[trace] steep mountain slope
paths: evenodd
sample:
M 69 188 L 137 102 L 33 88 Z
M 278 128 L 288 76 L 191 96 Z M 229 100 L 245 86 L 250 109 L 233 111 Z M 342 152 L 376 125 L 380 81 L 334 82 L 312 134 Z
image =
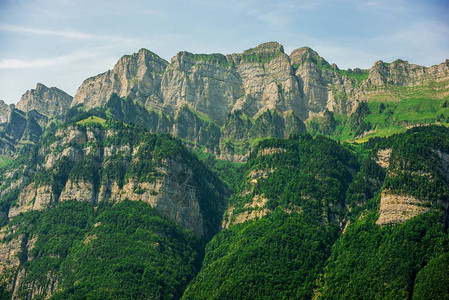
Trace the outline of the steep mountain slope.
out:
M 162 299 L 179 298 L 185 286 L 197 271 L 200 264 L 202 248 L 198 238 L 172 221 L 162 217 L 147 204 L 128 200 L 113 206 L 106 204 L 94 210 L 91 203 L 72 201 L 62 203 L 49 210 L 27 213 L 16 218 L 10 223 L 10 227 L 3 228 L 1 233 L 2 237 L 0 265 L 2 283 L 0 289 L 7 298 L 22 299 L 30 298 L 37 299 L 80 299 L 93 298 L 110 299 L 149 298 Z
M 261 299 L 268 298 L 335 299 L 443 299 L 448 298 L 449 208 L 449 128 L 442 126 L 427 126 L 433 123 L 449 125 L 449 61 L 430 67 L 419 66 L 400 60 L 390 63 L 378 62 L 369 70 L 341 70 L 307 47 L 300 48 L 287 55 L 280 44 L 271 41 L 238 54 L 196 54 L 180 52 L 168 62 L 145 49 L 120 59 L 112 70 L 85 80 L 73 99 L 58 89 L 40 85 L 26 93 L 17 107 L 0 102 L 0 298 L 33 299 L 137 298 L 154 299 Z
M 157 103 L 161 102 L 160 90 L 162 75 L 167 65 L 167 62 L 155 54 L 145 49 L 141 49 L 138 53 L 131 55 L 125 55 L 117 62 L 113 69 L 93 77 L 86 79 L 78 90 L 72 101 L 72 106 L 83 104 L 88 108 L 98 107 L 107 102 L 112 94 L 115 93 L 121 97 L 129 97 L 132 99 L 138 99 L 140 103 L 145 104 L 149 109 L 152 102 Z
M 217 230 L 223 208 L 223 197 L 227 194 L 217 179 L 175 140 L 167 136 L 156 136 L 134 127 L 125 126 L 120 123 L 106 123 L 104 119 L 90 117 L 71 125 L 63 126 L 47 133 L 29 160 L 27 172 L 31 178 L 20 183 L 21 190 L 14 204 L 10 205 L 7 212 L 10 219 L 22 212 L 45 209 L 56 203 L 68 200 L 86 201 L 96 205 L 107 201 L 119 202 L 125 200 L 141 200 L 149 204 L 161 213 L 201 236 L 209 236 Z M 1 179 L 1 184 L 4 189 L 11 189 L 11 181 L 15 178 L 24 176 L 23 171 L 12 166 L 9 171 L 9 175 Z
M 47 125 L 49 120 L 63 118 L 70 107 L 72 101 L 72 97 L 56 87 L 49 88 L 38 82 L 36 89 L 32 89 L 23 94 L 16 106 L 12 105 L 8 106 L 2 100 L 0 103 L 0 154 L 9 158 L 15 157 L 20 150 L 38 142 Z
M 6 122 L 0 124 L 0 155 L 3 155 L 7 157 L 14 157 L 16 153 L 23 148 L 27 149 L 31 145 L 38 142 L 44 130 L 48 120 L 47 117 L 33 110 L 27 113 L 13 107 L 9 107 L 8 112 L 5 116 Z
M 15 107 L 14 105 L 10 105 L 6 104 L 3 100 L 0 100 L 0 124 L 6 123 L 9 121 L 10 115 L 11 110 Z
M 447 169 L 448 129 L 439 127 L 418 128 L 386 140 L 373 141 L 360 153 L 358 164 L 355 154 L 327 139 L 320 137 L 313 139 L 307 136 L 294 140 L 271 140 L 262 142 L 248 161 L 244 179 L 238 191 L 231 197 L 223 221 L 224 230 L 215 236 L 206 248 L 206 254 L 202 269 L 186 290 L 184 299 L 260 299 L 268 297 L 310 299 L 314 298 L 335 299 L 412 298 L 415 292 L 421 295 L 430 289 L 434 274 L 443 274 L 448 265 L 435 266 L 436 261 L 445 262 L 445 255 L 449 250 L 449 237 L 447 232 L 449 196 Z M 436 299 L 449 293 L 446 286 L 438 285 L 441 293 Z
M 30 90 L 23 94 L 19 102 L 17 103 L 16 108 L 21 110 L 27 112 L 34 110 L 43 115 L 49 118 L 55 117 L 59 117 L 64 116 L 67 111 L 70 107 L 72 101 L 72 97 L 63 91 L 55 87 L 48 88 L 44 85 L 40 83 L 37 83 L 36 88 Z
M 320 137 L 313 139 L 307 135 L 291 140 L 271 140 L 262 142 L 252 154 L 248 162 L 244 179 L 236 193 L 231 197 L 223 221 L 224 231 L 220 232 L 208 245 L 202 269 L 186 291 L 183 298 L 188 299 L 287 298 L 303 299 L 312 296 L 318 278 L 330 253 L 331 247 L 345 223 L 345 195 L 354 174 L 359 167 L 355 156 L 338 144 L 328 139 Z
M 153 133 L 169 133 L 183 140 L 187 146 L 213 154 L 217 157 L 233 161 L 246 161 L 249 149 L 257 143 L 261 138 L 272 137 L 287 137 L 292 134 L 305 131 L 305 125 L 300 119 L 289 111 L 282 115 L 275 111 L 266 110 L 254 119 L 251 119 L 240 111 L 233 113 L 227 118 L 227 125 L 221 127 L 206 115 L 195 110 L 186 105 L 181 106 L 175 115 L 159 111 L 152 110 L 148 111 L 139 101 L 121 98 L 114 93 L 103 106 L 85 111 L 82 106 L 75 106 L 69 111 L 66 119 L 70 120 L 73 115 L 96 116 L 103 118 L 110 118 L 141 126 Z
M 405 61 L 398 60 L 390 64 L 379 61 L 369 70 L 341 70 L 334 64 L 330 64 L 309 47 L 297 48 L 290 56 L 284 53 L 283 46 L 273 41 L 245 51 L 240 54 L 196 54 L 180 52 L 168 63 L 150 51 L 142 49 L 136 54 L 122 57 L 112 70 L 88 79 L 82 84 L 74 98 L 72 106 L 82 105 L 87 109 L 105 106 L 113 94 L 133 102 L 149 111 L 175 119 L 188 109 L 202 121 L 208 121 L 201 127 L 210 129 L 199 133 L 198 120 L 191 120 L 179 128 L 157 127 L 156 132 L 168 132 L 185 140 L 190 144 L 206 147 L 218 157 L 234 160 L 244 160 L 257 139 L 272 137 L 288 137 L 291 132 L 287 128 L 303 130 L 302 120 L 307 123 L 307 130 L 314 134 L 324 134 L 343 140 L 360 138 L 364 135 L 389 135 L 413 126 L 438 122 L 447 123 L 449 112 L 446 107 L 449 100 L 447 92 L 449 85 L 449 61 L 428 68 L 411 64 Z M 260 123 L 266 123 L 266 111 L 276 115 L 276 121 L 268 121 L 276 126 L 276 131 L 260 131 Z M 123 118 L 136 118 L 129 114 L 124 114 Z M 197 133 L 188 135 L 182 133 L 192 131 Z M 367 112 L 362 115 L 360 106 Z M 208 143 L 216 146 L 208 148 Z
M 378 162 L 387 170 L 382 189 L 371 202 L 376 204 L 374 211 L 368 204 L 360 216 L 352 219 L 345 233 L 334 246 L 324 274 L 322 299 L 349 298 L 378 298 L 423 299 L 435 294 L 435 299 L 443 299 L 449 295 L 449 289 L 438 284 L 433 287 L 428 283 L 436 280 L 435 276 L 441 271 L 441 282 L 446 282 L 445 271 L 448 267 L 445 257 L 449 250 L 448 237 L 449 178 L 447 170 L 448 160 L 447 154 L 449 150 L 448 129 L 439 127 L 417 128 L 386 140 L 381 140 L 373 150 Z M 439 266 L 435 268 L 435 262 L 441 262 Z M 438 296 L 434 289 L 439 291 Z
M 203 242 L 211 238 L 219 229 L 227 192 L 220 180 L 182 146 L 181 142 L 167 135 L 154 135 L 136 127 L 98 118 L 89 117 L 75 123 L 62 125 L 47 131 L 37 146 L 12 164 L 2 168 L 3 175 L 0 179 L 1 201 L 2 241 L 0 245 L 0 253 L 4 254 L 0 260 L 0 277 L 5 292 L 17 297 L 47 298 L 53 295 L 62 299 L 69 297 L 112 297 L 117 294 L 123 297 L 146 297 L 179 298 L 183 289 L 195 273 L 200 263 Z M 138 272 L 140 277 L 133 277 L 135 281 L 124 282 L 127 272 Z M 153 288 L 142 288 L 149 283 Z M 128 289 L 121 291 L 125 283 Z M 95 264 L 98 269 L 90 269 Z
M 225 209 L 226 190 L 214 175 L 176 140 L 166 135 L 154 135 L 136 127 L 82 113 L 67 124 L 46 133 L 35 151 L 3 168 L 1 207 L 3 218 L 0 265 L 3 294 L 7 296 L 63 299 L 74 297 L 128 298 L 137 297 L 200 299 L 285 297 L 290 298 L 418 298 L 423 294 L 448 295 L 445 285 L 437 283 L 438 294 L 433 291 L 436 277 L 447 269 L 449 206 L 448 176 L 449 130 L 443 127 L 418 127 L 398 136 L 373 140 L 362 146 L 343 145 L 322 136 L 301 135 L 290 139 L 263 140 L 250 155 L 243 175 Z M 217 233 L 222 214 L 221 231 Z M 211 238 L 205 249 L 203 242 Z

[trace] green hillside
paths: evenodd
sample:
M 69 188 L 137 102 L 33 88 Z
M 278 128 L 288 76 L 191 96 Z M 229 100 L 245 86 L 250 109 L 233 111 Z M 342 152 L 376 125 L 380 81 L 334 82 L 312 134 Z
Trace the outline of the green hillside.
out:
M 197 271 L 200 264 L 201 254 L 201 243 L 193 234 L 160 216 L 147 204 L 136 202 L 124 202 L 114 206 L 106 205 L 96 210 L 88 203 L 70 201 L 43 212 L 31 212 L 16 218 L 10 225 L 16 229 L 11 235 L 7 235 L 4 241 L 23 234 L 26 238 L 22 243 L 26 244 L 33 239 L 37 239 L 32 250 L 27 253 L 22 253 L 20 269 L 26 270 L 27 275 L 24 283 L 44 288 L 58 283 L 57 292 L 52 295 L 52 299 L 111 299 L 150 298 L 167 299 L 180 298 L 183 289 Z M 25 298 L 28 292 L 26 288 L 18 291 L 18 298 Z
M 426 83 L 410 87 L 393 85 L 388 85 L 381 89 L 369 91 L 366 96 L 366 102 L 362 102 L 357 109 L 354 114 L 349 116 L 341 114 L 328 113 L 331 117 L 327 115 L 314 117 L 307 121 L 308 131 L 314 134 L 325 134 L 337 140 L 346 141 L 355 141 L 359 143 L 366 142 L 369 138 L 390 136 L 394 134 L 405 132 L 409 128 L 422 125 L 437 124 L 449 126 L 449 95 L 447 92 L 448 81 L 434 82 L 436 81 L 427 81 Z
M 449 128 L 442 126 L 421 126 L 387 137 L 376 137 L 362 144 L 342 142 L 319 134 L 297 133 L 286 139 L 267 139 L 256 142 L 246 164 L 218 160 L 203 147 L 192 153 L 179 139 L 166 134 L 151 134 L 147 129 L 127 123 L 99 110 L 86 111 L 74 108 L 66 122 L 49 126 L 38 143 L 16 160 L 5 160 L 0 169 L 7 176 L 0 178 L 1 192 L 6 191 L 1 199 L 2 245 L 18 245 L 18 266 L 1 275 L 0 296 L 10 298 L 17 273 L 24 274 L 13 293 L 19 298 L 30 298 L 30 291 L 50 291 L 52 299 L 388 299 L 443 299 L 447 297 L 449 238 Z M 184 184 L 196 187 L 197 203 L 178 202 L 171 208 L 197 206 L 204 221 L 204 237 L 185 228 L 191 221 L 183 221 L 181 211 L 169 217 L 147 203 L 129 199 L 96 202 L 102 190 L 115 184 L 119 190 L 115 197 L 125 193 L 127 184 L 135 183 L 131 196 L 147 197 L 156 196 L 158 192 L 147 188 L 156 182 L 170 182 L 172 189 Z M 27 178 L 27 189 L 46 187 L 58 198 L 71 183 L 83 183 L 76 188 L 95 193 L 92 201 L 56 201 L 41 210 L 26 211 L 9 220 L 8 213 L 20 206 L 21 190 L 8 188 L 21 177 Z M 356 131 L 375 121 L 372 104 L 366 103 L 358 108 L 358 115 L 348 119 L 346 124 Z M 393 209 L 393 221 L 379 222 L 387 208 L 381 199 L 387 195 L 412 199 L 398 205 L 403 211 Z M 341 121 L 330 113 L 325 116 L 328 127 Z M 264 121 L 277 117 L 267 111 Z M 45 167 L 49 157 L 55 157 L 50 167 Z M 419 213 L 407 217 L 410 207 Z M 387 159 L 380 163 L 382 153 L 388 153 Z M 77 136 L 72 140 L 65 142 L 65 136 Z M 36 293 L 34 299 L 44 298 L 43 294 Z M 178 199 L 193 199 L 186 194 Z M 164 206 L 172 205 L 170 201 L 160 203 Z M 76 153 L 71 157 L 62 154 Z
M 270 140 L 261 143 L 248 162 L 244 180 L 230 201 L 225 219 L 230 226 L 215 236 L 207 246 L 202 269 L 186 290 L 182 299 L 255 299 L 276 298 L 313 299 L 423 299 L 424 291 L 432 290 L 433 274 L 447 275 L 445 271 L 449 266 L 443 256 L 449 251 L 448 221 L 449 180 L 443 173 L 444 164 L 432 150 L 449 151 L 449 131 L 443 127 L 423 127 L 386 139 L 379 139 L 355 148 L 340 145 L 326 138 L 305 136 L 289 140 Z M 379 217 L 380 194 L 382 190 L 395 191 L 400 194 L 410 194 L 425 200 L 430 211 L 397 225 L 381 226 L 375 223 Z M 375 161 L 378 149 L 393 148 L 388 175 Z M 448 295 L 448 288 L 438 283 L 439 294 L 433 293 L 435 299 L 442 299 Z M 430 172 L 434 178 L 430 182 L 423 179 L 419 172 Z M 264 149 L 278 149 L 271 154 L 261 155 Z M 261 195 L 267 200 L 261 205 L 255 201 Z M 248 216 L 242 224 L 238 214 Z M 444 266 L 438 266 L 433 261 L 440 261 Z

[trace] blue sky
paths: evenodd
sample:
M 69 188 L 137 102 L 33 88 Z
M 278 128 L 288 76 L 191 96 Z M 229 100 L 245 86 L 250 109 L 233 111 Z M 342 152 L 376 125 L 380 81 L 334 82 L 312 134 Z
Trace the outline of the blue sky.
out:
M 15 103 L 26 90 L 34 88 L 37 82 L 61 88 L 73 96 L 84 79 L 110 69 L 122 55 L 136 52 L 141 48 L 147 48 L 169 61 L 178 51 L 183 50 L 198 53 L 239 53 L 266 41 L 277 41 L 284 45 L 285 52 L 289 54 L 295 49 L 304 46 L 310 46 L 331 63 L 335 63 L 341 68 L 370 68 L 376 60 L 392 61 L 400 57 L 413 63 L 429 66 L 443 62 L 449 55 L 449 0 L 368 0 L 364 1 L 348 0 L 299 0 L 273 1 L 257 0 L 195 1 L 161 0 L 155 1 L 119 0 L 98 1 L 92 0 L 0 0 L 0 98 L 8 103 Z

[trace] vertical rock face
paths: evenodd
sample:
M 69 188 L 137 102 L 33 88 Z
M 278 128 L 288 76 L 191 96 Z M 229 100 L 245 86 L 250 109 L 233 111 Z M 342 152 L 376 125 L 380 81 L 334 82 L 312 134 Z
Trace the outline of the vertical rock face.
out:
M 320 112 L 327 106 L 328 96 L 328 89 L 326 85 L 326 80 L 317 65 L 322 65 L 327 66 L 329 63 L 319 56 L 318 53 L 307 47 L 303 47 L 293 51 L 290 57 L 292 64 L 296 69 L 296 73 L 295 74 L 299 80 L 304 94 L 304 99 L 307 109 L 312 112 Z
M 403 223 L 408 220 L 412 218 L 430 210 L 430 208 L 425 206 L 426 202 L 409 195 L 400 195 L 394 194 L 388 191 L 383 191 L 381 198 L 380 207 L 380 214 L 379 218 L 375 224 L 382 225 Z
M 132 55 L 123 56 L 117 63 L 112 70 L 87 79 L 81 85 L 72 101 L 72 106 L 80 104 L 84 104 L 86 108 L 91 108 L 100 106 L 106 103 L 114 92 L 121 97 L 129 97 L 132 99 L 138 99 L 138 101 L 148 107 L 157 106 L 161 104 L 160 87 L 163 73 L 167 65 L 167 62 L 155 54 L 145 49 L 141 49 L 139 52 Z
M 291 111 L 303 120 L 314 114 L 322 113 L 326 110 L 349 114 L 353 112 L 357 106 L 358 102 L 366 100 L 366 94 L 387 84 L 404 85 L 412 85 L 421 83 L 426 80 L 441 80 L 449 78 L 449 61 L 429 68 L 410 64 L 406 61 L 398 60 L 388 65 L 380 61 L 369 70 L 341 70 L 334 64 L 330 64 L 310 48 L 305 47 L 294 50 L 290 56 L 285 54 L 282 45 L 276 42 L 269 42 L 247 50 L 240 54 L 233 54 L 225 56 L 221 54 L 194 54 L 186 52 L 180 52 L 168 63 L 148 50 L 142 49 L 136 54 L 122 57 L 112 70 L 85 80 L 74 97 L 72 105 L 83 104 L 88 108 L 97 107 L 105 104 L 113 93 L 136 100 L 147 108 L 165 111 L 175 115 L 183 105 L 207 115 L 220 126 L 224 125 L 229 114 L 234 111 L 242 111 L 251 118 L 266 110 L 275 110 L 281 113 Z
M 145 132 L 137 136 L 132 129 L 123 129 L 119 130 L 72 126 L 56 130 L 46 146 L 39 149 L 38 154 L 40 163 L 32 180 L 20 191 L 14 204 L 9 209 L 8 217 L 12 219 L 22 212 L 45 209 L 56 203 L 66 201 L 77 201 L 90 202 L 94 206 L 101 202 L 120 202 L 126 200 L 146 202 L 162 215 L 174 221 L 198 235 L 209 237 L 218 230 L 221 217 L 224 207 L 225 188 L 218 179 L 203 166 L 177 142 L 167 136 L 158 137 Z
M 63 91 L 57 88 L 53 87 L 49 88 L 39 82 L 36 86 L 36 89 L 32 89 L 23 94 L 20 101 L 17 104 L 16 108 L 17 108 L 25 112 L 28 112 L 32 110 L 35 110 L 41 114 L 50 117 L 54 117 L 63 116 L 67 111 L 70 107 L 72 101 L 72 97 Z
M 404 61 L 399 59 L 389 64 L 380 61 L 376 62 L 370 70 L 370 74 L 368 80 L 368 84 L 376 86 L 384 86 L 388 84 L 403 86 L 411 86 L 422 83 L 427 80 L 433 80 L 438 81 L 447 80 L 449 75 L 449 60 L 447 60 L 443 63 L 429 67 L 429 68 L 413 64 L 409 64 L 408 61 Z
M 148 50 L 142 49 L 133 55 L 123 56 L 111 70 L 84 81 L 73 99 L 72 106 L 82 104 L 88 109 L 109 104 L 110 99 L 115 98 L 114 117 L 129 123 L 137 124 L 155 132 L 170 133 L 197 147 L 203 147 L 220 157 L 232 157 L 238 160 L 243 159 L 250 149 L 248 139 L 288 136 L 294 128 L 306 128 L 298 124 L 304 120 L 325 119 L 333 120 L 333 113 L 348 115 L 356 113 L 360 103 L 364 103 L 379 93 L 389 94 L 391 85 L 414 86 L 431 81 L 442 81 L 445 89 L 449 80 L 449 61 L 429 68 L 410 64 L 402 59 L 389 64 L 379 61 L 369 70 L 354 69 L 340 70 L 336 64 L 330 64 L 315 51 L 307 47 L 296 49 L 289 55 L 285 54 L 282 45 L 276 42 L 268 42 L 247 50 L 239 54 L 196 54 L 180 52 L 167 62 Z M 280 130 L 259 130 L 258 119 L 267 111 L 273 112 L 282 118 Z M 329 122 L 324 133 L 331 134 L 336 128 L 335 122 Z M 369 130 L 362 126 L 357 134 Z M 230 140 L 239 142 L 231 146 Z M 237 124 L 244 127 L 236 130 Z M 120 98 L 126 99 L 122 104 Z
M 14 106 L 15 105 L 10 105 L 6 104 L 3 100 L 0 100 L 0 127 L 2 123 L 6 123 L 9 122 L 10 118 L 11 111 L 13 110 Z
M 326 110 L 346 114 L 354 112 L 359 102 L 367 100 L 367 95 L 390 84 L 412 86 L 430 80 L 447 80 L 449 76 L 449 61 L 429 68 L 411 64 L 401 59 L 389 64 L 379 61 L 369 70 L 340 70 L 336 64 L 330 64 L 313 50 L 307 47 L 294 50 L 290 56 L 285 54 L 282 45 L 276 42 L 269 42 L 247 50 L 240 54 L 233 54 L 225 56 L 221 54 L 194 54 L 180 51 L 169 63 L 148 50 L 143 49 L 132 55 L 123 56 L 111 70 L 85 80 L 77 92 L 72 102 L 72 106 L 82 104 L 89 108 L 97 107 L 105 104 L 113 93 L 136 101 L 148 109 L 154 109 L 174 115 L 185 105 L 206 115 L 220 126 L 224 126 L 228 115 L 234 111 L 242 111 L 251 118 L 266 110 L 275 110 L 281 113 L 291 111 L 303 120 L 311 116 L 324 113 Z
M 306 116 L 324 112 L 327 110 L 346 114 L 353 110 L 354 103 L 358 98 L 352 99 L 348 99 L 349 94 L 358 97 L 355 88 L 356 81 L 351 77 L 343 75 L 335 64 L 331 65 L 316 52 L 308 47 L 303 47 L 293 51 L 290 57 L 292 65 L 296 71 L 295 74 L 300 84 L 300 88 L 304 96 Z
M 233 67 L 233 62 L 221 54 L 201 55 L 196 55 L 186 52 L 179 52 L 171 61 L 164 74 L 162 82 L 162 93 L 166 110 L 171 112 L 179 110 L 183 105 L 187 105 L 192 108 L 198 111 L 206 114 L 220 125 L 223 125 L 236 100 L 242 97 L 244 93 L 240 76 Z
M 11 110 L 8 117 L 8 122 L 0 124 L 0 155 L 13 156 L 20 143 L 25 144 L 32 144 L 38 141 L 43 131 L 43 129 L 48 119 L 34 110 L 27 113 L 10 106 Z
M 289 57 L 285 54 L 282 45 L 275 42 L 266 43 L 245 51 L 240 55 L 234 55 L 234 58 L 239 62 L 237 69 L 241 77 L 245 91 L 245 97 L 238 102 L 233 110 L 243 110 L 247 115 L 252 117 L 264 110 L 276 110 L 283 112 L 291 110 L 297 115 L 301 117 L 306 117 L 301 95 L 298 84 L 293 72 Z

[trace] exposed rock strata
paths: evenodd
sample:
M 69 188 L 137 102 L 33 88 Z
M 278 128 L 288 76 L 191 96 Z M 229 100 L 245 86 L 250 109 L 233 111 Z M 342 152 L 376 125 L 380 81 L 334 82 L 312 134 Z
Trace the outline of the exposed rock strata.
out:
M 16 108 L 21 110 L 27 112 L 34 110 L 43 115 L 50 117 L 59 117 L 64 116 L 67 111 L 70 107 L 72 101 L 72 97 L 63 91 L 55 87 L 49 88 L 42 84 L 38 83 L 35 89 L 32 89 L 23 94 L 19 102 L 17 103 Z
M 9 105 L 4 102 L 5 101 L 0 100 L 0 126 L 2 126 L 2 123 L 8 123 L 10 119 L 10 115 L 12 110 L 14 107 L 14 105 Z
M 139 99 L 139 101 L 149 107 L 152 105 L 157 105 L 162 102 L 160 95 L 160 87 L 163 73 L 167 65 L 167 62 L 155 54 L 145 49 L 141 49 L 137 54 L 123 56 L 116 64 L 113 69 L 93 77 L 86 79 L 78 90 L 72 101 L 72 106 L 80 104 L 84 104 L 86 108 L 98 107 L 106 103 L 114 92 L 121 97 L 128 97 L 132 99 Z
M 141 152 L 143 144 L 123 143 L 119 145 L 104 142 L 113 138 L 120 133 L 120 130 L 70 126 L 55 132 L 56 141 L 49 146 L 40 149 L 38 153 L 42 164 L 37 168 L 44 174 L 43 180 L 50 180 L 49 176 L 61 166 L 68 169 L 66 174 L 50 184 L 33 181 L 22 189 L 15 204 L 9 210 L 9 219 L 13 218 L 23 212 L 34 210 L 42 210 L 57 202 L 74 200 L 90 202 L 94 205 L 104 201 L 118 202 L 126 200 L 146 202 L 163 215 L 192 231 L 199 236 L 208 236 L 216 229 L 214 224 L 217 220 L 212 221 L 213 215 L 204 216 L 204 208 L 201 203 L 205 201 L 210 201 L 208 209 L 215 212 L 219 216 L 224 209 L 223 196 L 223 187 L 208 173 L 204 170 L 199 174 L 194 169 L 202 166 L 189 165 L 182 156 L 177 156 L 166 159 L 151 161 L 154 170 L 146 170 L 153 175 L 145 179 L 129 175 L 120 183 L 115 179 L 110 179 L 106 176 L 99 178 L 100 169 L 107 169 L 110 164 L 116 163 L 117 159 L 121 159 L 126 172 L 142 159 L 148 159 L 149 152 Z M 92 169 L 87 173 L 82 173 L 80 168 L 85 168 L 85 161 Z M 202 194 L 208 195 L 206 200 Z
M 384 168 L 388 168 L 390 164 L 390 160 L 392 149 L 390 148 L 386 148 L 388 149 L 379 149 L 377 153 L 377 158 L 376 162 L 382 167 Z
M 330 64 L 313 50 L 307 47 L 296 49 L 288 56 L 281 45 L 275 42 L 269 42 L 247 50 L 239 54 L 194 54 L 181 51 L 173 57 L 169 63 L 147 50 L 141 49 L 138 53 L 122 57 L 112 70 L 85 80 L 74 97 L 72 106 L 82 104 L 87 108 L 97 107 L 106 104 L 113 93 L 127 98 L 128 102 L 120 107 L 123 112 L 119 119 L 140 124 L 153 132 L 168 132 L 185 140 L 188 144 L 198 148 L 204 147 L 218 157 L 243 162 L 251 147 L 247 140 L 262 137 L 286 137 L 290 134 L 306 129 L 301 121 L 318 116 L 326 116 L 332 112 L 349 115 L 355 112 L 360 103 L 369 99 L 371 95 L 385 91 L 388 86 L 414 86 L 431 81 L 447 81 L 449 77 L 449 61 L 430 67 L 416 66 L 400 59 L 390 64 L 379 61 L 369 70 L 341 70 L 334 64 Z M 278 117 L 272 117 L 271 124 L 277 124 L 274 130 L 265 129 L 266 111 L 274 112 Z M 142 106 L 151 112 L 142 111 Z M 236 142 L 232 145 L 229 140 Z
M 430 208 L 425 206 L 426 202 L 409 195 L 401 195 L 392 193 L 388 191 L 383 191 L 381 198 L 380 207 L 380 214 L 379 218 L 376 223 L 379 225 L 395 224 L 399 224 L 404 222 L 412 218 L 428 211 Z

